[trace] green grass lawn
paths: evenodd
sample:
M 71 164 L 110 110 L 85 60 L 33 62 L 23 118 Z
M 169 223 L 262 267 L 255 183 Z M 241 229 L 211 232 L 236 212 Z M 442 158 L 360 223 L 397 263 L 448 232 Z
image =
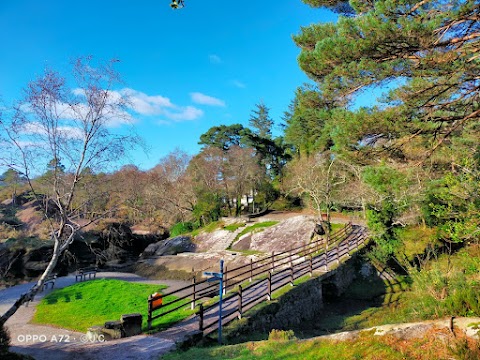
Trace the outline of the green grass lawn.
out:
M 119 320 L 122 314 L 139 313 L 143 314 L 143 326 L 146 330 L 147 318 L 147 300 L 149 295 L 163 289 L 167 289 L 165 285 L 156 285 L 133 283 L 112 279 L 101 279 L 77 283 L 65 288 L 56 290 L 42 299 L 38 306 L 32 323 L 52 325 L 85 333 L 90 326 L 101 325 L 106 321 Z M 188 317 L 192 313 L 187 305 L 185 308 L 167 315 L 153 322 L 154 328 L 163 327 Z M 174 300 L 175 296 L 168 296 L 164 298 L 165 302 Z M 188 299 L 184 299 L 184 304 L 188 303 Z M 163 308 L 168 311 L 168 305 Z M 173 306 L 181 305 L 177 303 Z

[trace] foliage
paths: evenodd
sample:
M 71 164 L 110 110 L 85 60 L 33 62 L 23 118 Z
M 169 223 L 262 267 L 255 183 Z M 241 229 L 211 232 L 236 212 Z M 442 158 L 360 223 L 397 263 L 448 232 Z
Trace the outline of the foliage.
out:
M 195 348 L 185 351 L 179 351 L 164 355 L 163 359 L 167 360 L 194 359 L 200 360 L 231 359 L 241 360 L 260 359 L 307 359 L 343 360 L 360 359 L 370 360 L 385 359 L 399 360 L 408 359 L 437 360 L 451 358 L 453 354 L 452 349 L 444 339 L 454 340 L 454 335 L 435 330 L 417 338 L 405 339 L 399 342 L 397 337 L 389 336 L 376 336 L 370 333 L 361 333 L 358 339 L 340 341 L 321 339 L 312 339 L 300 341 L 285 341 L 281 342 L 271 341 L 249 342 L 242 344 L 226 346 L 218 346 L 202 348 Z M 478 345 L 470 341 L 466 346 L 471 354 L 479 355 Z M 457 345 L 454 350 L 461 351 Z M 454 359 L 462 360 L 460 356 Z M 466 341 L 462 335 L 461 340 Z
M 53 325 L 85 333 L 89 327 L 113 320 L 119 320 L 122 314 L 139 313 L 143 314 L 143 327 L 146 328 L 147 314 L 147 300 L 150 295 L 167 287 L 163 285 L 155 285 L 132 283 L 124 281 L 109 279 L 102 279 L 83 282 L 61 289 L 56 290 L 43 298 L 38 306 L 33 319 L 33 323 Z M 180 320 L 190 314 L 181 310 L 156 321 L 156 326 L 160 326 L 163 322 L 170 323 Z M 168 295 L 163 301 L 170 301 L 176 298 Z
M 428 225 L 437 227 L 439 238 L 451 242 L 456 243 L 478 239 L 479 234 L 478 229 L 480 225 L 480 195 L 478 189 L 478 183 L 480 179 L 480 172 L 477 164 L 471 163 L 468 159 L 464 159 L 461 164 L 455 167 L 453 172 L 448 173 L 438 180 L 432 183 L 426 195 L 423 208 L 423 212 Z
M 361 203 L 357 201 L 357 197 L 361 197 L 363 194 L 358 178 L 355 174 L 354 168 L 349 166 L 339 157 L 329 152 L 315 153 L 308 157 L 301 157 L 294 160 L 286 167 L 285 175 L 282 183 L 284 191 L 290 194 L 303 197 L 308 201 L 310 206 L 316 212 L 317 221 L 321 221 L 325 212 L 327 223 L 330 223 L 330 215 L 334 208 L 346 203 L 355 206 L 361 207 Z
M 264 229 L 275 225 L 278 224 L 278 221 L 266 221 L 264 222 L 260 222 L 253 225 L 247 227 L 240 232 L 237 236 L 237 238 L 239 238 L 244 235 L 248 233 L 254 233 L 259 231 L 263 231 Z
M 223 229 L 228 231 L 233 232 L 240 228 L 245 226 L 247 224 L 243 223 L 232 223 L 234 224 L 230 224 L 223 227 Z
M 189 233 L 195 229 L 195 227 L 193 223 L 189 222 L 180 222 L 171 227 L 170 230 L 170 237 L 175 237 L 180 235 Z
M 409 205 L 408 197 L 405 192 L 408 187 L 408 178 L 403 174 L 390 167 L 384 166 L 374 166 L 364 168 L 363 177 L 364 181 L 374 189 L 378 193 L 379 198 L 376 204 L 370 204 L 367 210 L 367 222 L 376 243 L 375 255 L 380 261 L 385 262 L 398 250 L 401 244 L 398 238 L 395 230 L 398 225 L 395 221 L 399 216 Z
M 471 245 L 452 255 L 446 254 L 440 256 L 434 253 L 430 254 L 429 261 L 422 261 L 422 268 L 409 267 L 409 283 L 407 287 L 401 286 L 405 290 L 396 300 L 384 302 L 384 306 L 367 310 L 359 316 L 355 317 L 354 321 L 365 326 L 436 319 L 449 316 L 480 316 L 480 302 L 478 297 L 479 285 L 478 280 L 480 265 L 480 251 L 478 245 Z M 391 296 L 387 295 L 385 301 Z
M 341 16 L 336 24 L 329 23 L 302 28 L 301 33 L 293 38 L 302 51 L 299 60 L 300 67 L 318 83 L 320 90 L 325 97 L 340 104 L 354 100 L 353 95 L 371 88 L 384 85 L 396 80 L 396 89 L 388 99 L 395 109 L 404 128 L 395 136 L 399 140 L 403 134 L 427 135 L 437 145 L 456 131 L 468 130 L 463 125 L 478 118 L 478 106 L 476 102 L 477 86 L 474 76 L 468 75 L 475 73 L 478 65 L 477 50 L 477 25 L 474 19 L 479 10 L 479 5 L 473 1 L 453 1 L 446 5 L 443 1 L 421 2 L 416 1 L 404 2 L 382 0 L 374 2 L 360 0 L 350 3 L 357 16 Z M 307 1 L 312 6 L 336 6 L 346 3 L 343 1 Z M 436 141 L 433 135 L 442 134 Z
M 295 153 L 302 155 L 309 155 L 319 150 L 324 150 L 326 143 L 322 136 L 326 133 L 324 130 L 326 122 L 331 116 L 331 106 L 322 97 L 318 90 L 307 85 L 304 87 L 298 88 L 295 94 L 295 97 L 284 116 L 285 126 L 285 139 L 286 143 L 292 146 Z
M 225 125 L 215 126 L 211 128 L 205 133 L 201 135 L 199 143 L 200 145 L 211 146 L 218 148 L 225 151 L 229 150 L 232 146 L 246 146 L 249 142 L 249 140 L 252 134 L 251 130 L 247 128 L 240 124 L 234 124 L 229 126 Z
M 437 238 L 436 230 L 423 225 L 417 225 L 401 228 L 397 228 L 394 233 L 401 243 L 401 246 L 396 254 L 397 259 L 405 259 L 411 263 L 413 263 L 417 260 L 422 260 L 430 250 L 435 248 L 440 245 Z
M 279 330 L 273 329 L 269 334 L 268 339 L 269 341 L 276 342 L 289 341 L 296 340 L 295 333 L 291 330 L 283 331 L 285 330 Z
M 274 123 L 272 119 L 269 116 L 269 109 L 263 102 L 259 102 L 261 103 L 255 105 L 255 109 L 252 112 L 249 121 L 249 125 L 255 129 L 255 134 L 261 138 L 265 138 L 270 139 L 272 135 L 272 127 Z
M 4 321 L 14 314 L 20 305 L 32 297 L 41 289 L 46 278 L 52 273 L 60 257 L 70 246 L 78 232 L 93 220 L 80 224 L 75 220 L 87 211 L 91 198 L 84 199 L 80 206 L 77 202 L 80 188 L 87 178 L 83 176 L 87 168 L 99 170 L 111 162 L 112 158 L 120 159 L 133 146 L 139 143 L 133 132 L 125 134 L 114 133 L 111 126 L 112 122 L 128 124 L 130 116 L 125 109 L 126 100 L 125 95 L 112 89 L 119 81 L 119 77 L 114 68 L 114 61 L 95 66 L 91 57 L 79 58 L 74 61 L 72 73 L 75 83 L 71 88 L 65 78 L 55 71 L 47 69 L 44 74 L 31 81 L 25 89 L 23 98 L 8 112 L 8 116 L 0 117 L 0 164 L 15 169 L 24 176 L 29 187 L 37 202 L 44 206 L 40 206 L 49 229 L 49 233 L 55 244 L 51 258 L 44 272 L 33 287 L 8 309 L 1 319 Z M 35 175 L 46 173 L 42 181 L 34 181 Z M 99 214 L 98 219 L 106 214 Z

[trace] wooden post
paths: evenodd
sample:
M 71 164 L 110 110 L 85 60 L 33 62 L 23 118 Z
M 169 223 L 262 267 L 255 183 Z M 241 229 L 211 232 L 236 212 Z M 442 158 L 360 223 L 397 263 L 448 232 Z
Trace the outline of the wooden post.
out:
M 271 300 L 272 288 L 272 273 L 270 272 L 268 273 L 267 284 L 267 300 L 269 301 Z
M 225 266 L 224 276 L 223 285 L 223 295 L 227 294 L 226 293 L 227 285 L 227 266 Z
M 153 304 L 152 295 L 149 295 L 148 300 L 148 315 L 147 326 L 148 330 L 151 330 L 152 320 L 152 312 Z
M 339 250 L 341 242 L 340 241 L 337 245 L 336 250 L 336 263 L 339 264 L 340 262 L 340 257 Z
M 348 257 L 352 256 L 350 255 L 351 239 L 350 235 L 348 235 L 347 238 L 347 257 Z
M 294 286 L 294 271 L 292 266 L 290 266 L 290 285 L 293 286 Z
M 203 331 L 204 312 L 204 309 L 203 304 L 200 304 L 199 309 L 198 316 L 199 314 L 199 330 L 202 331 Z
M 274 262 L 275 251 L 272 251 L 272 260 L 271 271 L 273 272 L 275 268 L 275 260 Z
M 193 291 L 192 295 L 191 310 L 193 310 L 195 308 L 196 304 L 196 276 L 194 276 L 193 279 Z
M 310 277 L 314 276 L 313 275 L 313 264 L 312 255 L 310 255 L 309 263 L 310 271 Z
M 243 286 L 239 285 L 238 296 L 238 310 L 239 314 L 238 315 L 238 319 L 241 319 L 242 317 L 243 312 L 242 305 L 242 299 L 243 295 L 242 291 L 242 287 Z
M 324 270 L 327 271 L 328 271 L 328 249 L 325 249 L 324 254 L 324 261 L 325 259 Z
M 249 281 L 252 282 L 253 274 L 253 261 L 251 257 L 250 260 L 250 276 Z

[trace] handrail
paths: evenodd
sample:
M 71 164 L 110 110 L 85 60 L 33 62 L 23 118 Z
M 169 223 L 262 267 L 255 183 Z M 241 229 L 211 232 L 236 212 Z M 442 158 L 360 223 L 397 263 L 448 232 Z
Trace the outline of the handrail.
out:
M 224 286 L 223 291 L 225 294 L 228 288 L 232 288 L 248 280 L 250 281 L 250 285 L 245 287 L 244 291 L 265 281 L 265 278 L 253 282 L 253 277 L 257 277 L 264 274 L 273 273 L 274 276 L 291 268 L 298 268 L 293 273 L 293 278 L 299 270 L 302 272 L 309 267 L 313 270 L 314 262 L 321 257 L 330 252 L 353 233 L 353 227 L 351 223 L 347 223 L 343 228 L 332 234 L 325 239 L 324 238 L 278 253 L 274 252 L 270 255 L 247 264 L 230 269 L 225 269 L 224 276 Z M 196 301 L 205 296 L 219 285 L 215 283 L 206 285 L 207 281 L 206 279 L 197 282 L 194 276 L 192 284 L 183 287 L 157 296 L 150 296 L 148 299 L 148 327 L 151 328 L 152 321 L 174 311 L 172 309 L 154 316 L 153 313 L 169 305 L 174 304 L 191 297 L 192 300 L 175 308 L 177 310 L 189 304 L 190 302 L 192 310 L 196 307 Z M 172 295 L 176 295 L 182 292 L 187 292 L 187 294 L 168 302 L 164 302 L 158 306 L 153 306 L 154 302 L 159 299 Z M 215 303 L 203 309 L 203 313 L 215 305 Z M 234 273 L 249 266 L 248 270 L 235 274 Z M 275 272 L 275 268 L 283 268 L 280 272 Z M 272 281 L 271 287 L 279 280 Z M 293 259 L 296 255 L 297 259 Z M 301 258 L 305 259 L 298 261 Z M 337 258 L 340 256 L 336 254 Z

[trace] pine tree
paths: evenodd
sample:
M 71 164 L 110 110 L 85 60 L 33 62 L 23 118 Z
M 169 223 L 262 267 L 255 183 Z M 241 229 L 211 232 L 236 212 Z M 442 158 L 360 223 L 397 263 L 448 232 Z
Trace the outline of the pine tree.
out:
M 269 113 L 269 108 L 262 102 L 254 106 L 257 107 L 253 110 L 249 120 L 249 125 L 255 129 L 255 134 L 262 138 L 271 139 L 272 135 L 272 127 L 274 123 L 272 119 L 270 118 Z

